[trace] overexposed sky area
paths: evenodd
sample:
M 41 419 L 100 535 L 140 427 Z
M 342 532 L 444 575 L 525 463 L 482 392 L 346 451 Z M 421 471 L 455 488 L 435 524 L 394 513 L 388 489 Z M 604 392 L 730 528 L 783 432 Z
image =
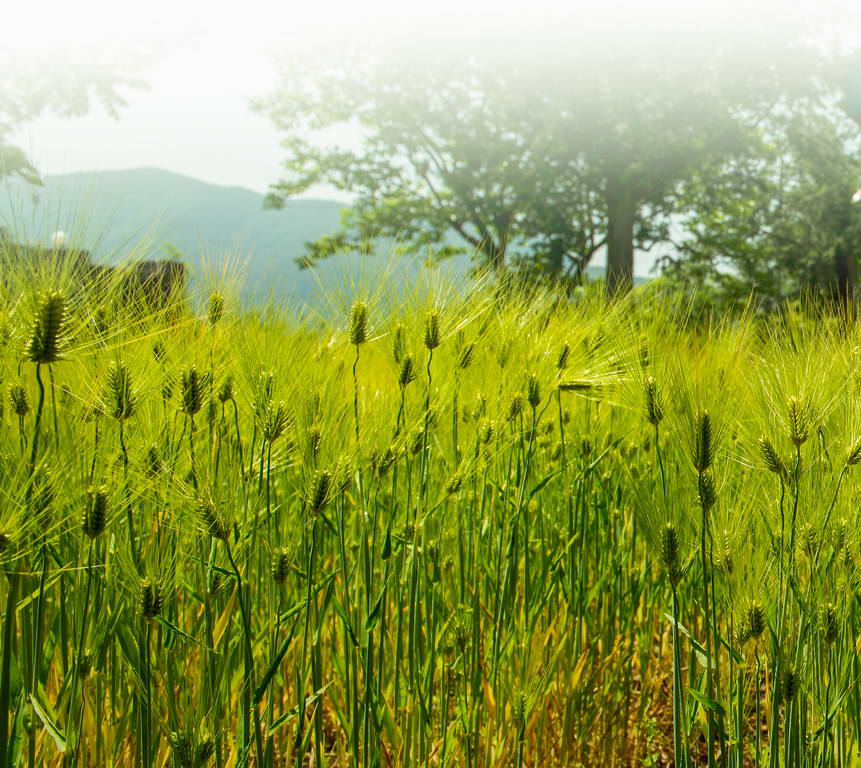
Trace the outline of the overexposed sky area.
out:
M 627 0 L 527 3 L 504 0 L 303 0 L 282 0 L 277 3 L 162 0 L 147 3 L 97 0 L 30 2 L 11 0 L 3 9 L 4 37 L 0 58 L 15 65 L 61 57 L 66 50 L 91 51 L 101 57 L 127 56 L 145 49 L 150 55 L 135 71 L 147 86 L 126 92 L 128 104 L 115 119 L 98 106 L 85 116 L 69 119 L 47 114 L 17 130 L 11 139 L 28 152 L 42 174 L 155 166 L 219 184 L 242 186 L 262 193 L 278 177 L 281 154 L 277 132 L 265 116 L 250 111 L 248 101 L 269 91 L 276 83 L 277 52 L 345 35 L 354 40 L 399 24 L 472 30 L 479 41 L 488 20 L 516 23 L 521 17 L 564 14 L 576 23 L 576 16 L 615 6 L 622 24 L 628 12 L 673 14 L 678 8 L 690 8 L 693 2 L 642 2 Z M 313 196 L 335 197 L 334 190 L 315 189 Z M 811 9 L 823 5 L 810 0 Z M 335 138 L 349 142 L 350 135 Z

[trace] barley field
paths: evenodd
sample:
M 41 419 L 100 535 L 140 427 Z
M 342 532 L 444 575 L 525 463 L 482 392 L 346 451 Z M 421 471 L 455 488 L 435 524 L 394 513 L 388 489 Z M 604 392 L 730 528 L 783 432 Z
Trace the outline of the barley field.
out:
M 861 455 L 861 334 L 856 326 L 804 307 L 765 317 L 746 311 L 720 320 L 691 311 L 682 299 L 639 293 L 611 304 L 588 291 L 574 301 L 552 291 L 479 281 L 456 290 L 432 270 L 401 295 L 358 284 L 329 292 L 325 313 L 282 307 L 243 310 L 230 279 L 161 305 L 110 284 L 82 285 L 60 268 L 25 273 L 6 258 L 0 295 L 2 399 L 0 466 L 0 764 L 11 766 L 470 766 L 857 766 L 861 729 L 858 505 Z

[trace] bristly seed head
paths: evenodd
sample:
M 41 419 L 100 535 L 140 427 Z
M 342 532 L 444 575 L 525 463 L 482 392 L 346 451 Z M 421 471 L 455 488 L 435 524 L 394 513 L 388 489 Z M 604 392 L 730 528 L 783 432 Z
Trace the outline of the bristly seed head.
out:
M 802 402 L 797 398 L 793 396 L 788 399 L 787 407 L 787 411 L 789 431 L 789 440 L 798 448 L 809 439 L 811 427 L 811 416 L 810 407 Z
M 742 630 L 745 640 L 751 639 L 756 640 L 761 636 L 767 627 L 767 619 L 765 610 L 761 603 L 756 602 L 749 606 L 742 621 Z
M 475 345 L 473 342 L 468 342 L 463 345 L 460 350 L 458 364 L 460 369 L 463 370 L 467 369 L 471 363 Z
M 25 417 L 30 409 L 29 401 L 25 389 L 20 385 L 11 385 L 9 389 L 9 394 L 12 410 L 20 418 Z
M 647 376 L 644 385 L 645 407 L 646 418 L 653 426 L 657 427 L 663 418 L 663 407 L 661 395 L 655 379 L 651 376 Z
M 532 409 L 537 408 L 541 401 L 541 392 L 540 381 L 534 374 L 530 374 L 527 380 L 526 392 L 527 396 L 527 401 Z
M 402 390 L 406 388 L 408 384 L 415 380 L 417 377 L 417 372 L 415 366 L 414 359 L 411 354 L 406 354 L 401 359 L 399 375 L 398 379 L 399 385 Z
M 523 401 L 522 395 L 518 394 L 514 395 L 510 404 L 506 419 L 509 422 L 513 421 L 522 413 Z
M 570 355 L 570 346 L 568 343 L 564 343 L 558 356 L 556 366 L 558 371 L 563 371 L 567 366 Z
M 233 399 L 234 393 L 234 384 L 232 375 L 227 374 L 222 381 L 222 383 L 218 391 L 218 400 L 223 404 Z
M 161 587 L 158 583 L 146 578 L 141 582 L 139 592 L 139 609 L 142 616 L 146 619 L 150 620 L 158 617 L 161 613 L 163 607 L 164 599 Z
M 428 350 L 432 350 L 439 346 L 441 341 L 440 334 L 440 315 L 436 308 L 429 310 L 425 318 L 424 339 L 424 344 Z
M 702 411 L 698 416 L 695 426 L 693 453 L 694 466 L 698 473 L 702 473 L 709 469 L 712 463 L 714 446 L 713 443 L 713 432 L 711 419 L 708 411 Z
M 356 346 L 363 344 L 367 341 L 368 313 L 368 308 L 366 303 L 362 301 L 355 301 L 351 308 L 349 324 L 349 334 L 350 344 Z
M 61 355 L 62 333 L 65 322 L 65 298 L 61 292 L 49 292 L 41 297 L 37 314 L 25 352 L 26 358 L 33 363 L 48 364 L 58 361 Z
M 225 305 L 225 300 L 223 295 L 216 292 L 211 293 L 209 298 L 207 315 L 209 324 L 213 327 L 217 325 L 223 317 Z
M 847 454 L 846 463 L 847 466 L 853 466 L 861 462 L 861 437 L 850 446 Z
M 406 334 L 404 326 L 399 323 L 395 328 L 393 332 L 392 343 L 392 354 L 395 365 L 400 366 L 403 358 L 406 352 Z
M 107 489 L 102 485 L 100 488 L 88 488 L 85 508 L 82 521 L 82 532 L 91 539 L 95 539 L 105 531 L 107 520 Z
M 318 470 L 313 476 L 311 480 L 307 501 L 313 515 L 317 515 L 323 510 L 330 499 L 330 494 L 332 483 L 332 472 L 329 470 Z
M 269 443 L 273 443 L 280 437 L 290 425 L 291 419 L 285 404 L 282 401 L 277 404 L 270 404 L 267 410 L 264 421 L 262 425 L 262 431 L 264 439 Z
M 717 498 L 716 486 L 712 473 L 708 471 L 702 471 L 698 478 L 698 500 L 702 508 L 706 511 L 710 510 L 716 502 Z
M 127 420 L 133 415 L 136 403 L 136 398 L 132 388 L 130 371 L 122 362 L 112 363 L 108 371 L 107 380 L 105 388 L 106 411 L 110 416 L 119 421 Z
M 181 410 L 191 418 L 201 410 L 204 398 L 202 377 L 194 365 L 181 371 Z
M 783 690 L 784 696 L 787 701 L 792 701 L 797 693 L 800 686 L 799 674 L 791 667 L 785 670 L 783 680 Z
M 229 526 L 220 511 L 215 501 L 201 498 L 197 502 L 197 514 L 206 532 L 214 538 L 224 542 L 228 542 L 229 532 Z
M 273 579 L 279 585 L 284 584 L 289 575 L 291 559 L 291 553 L 289 549 L 285 548 L 281 548 L 274 552 L 272 558 L 271 570 Z
M 684 574 L 683 573 L 680 554 L 680 544 L 677 531 L 675 527 L 671 522 L 667 523 L 662 531 L 661 544 L 661 560 L 667 576 L 673 586 L 677 586 Z
M 838 638 L 839 630 L 839 623 L 837 609 L 834 604 L 829 603 L 824 608 L 822 614 L 822 626 L 823 638 L 826 644 L 831 645 L 835 643 Z
M 786 476 L 786 469 L 784 464 L 771 441 L 766 436 L 761 436 L 758 441 L 760 452 L 762 458 L 766 469 L 782 478 Z

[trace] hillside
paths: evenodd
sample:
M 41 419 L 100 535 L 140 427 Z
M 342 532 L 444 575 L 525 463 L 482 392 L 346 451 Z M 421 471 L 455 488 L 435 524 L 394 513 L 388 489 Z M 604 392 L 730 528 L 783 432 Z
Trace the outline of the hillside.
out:
M 303 254 L 305 243 L 338 229 L 342 204 L 331 200 L 293 199 L 280 211 L 263 210 L 263 196 L 245 188 L 219 186 L 161 169 L 139 169 L 46 176 L 44 187 L 32 187 L 16 181 L 0 182 L 0 226 L 6 226 L 18 239 L 47 243 L 54 230 L 67 231 L 73 244 L 91 251 L 95 260 L 110 262 L 126 257 L 131 250 L 151 258 L 170 255 L 176 248 L 197 276 L 221 269 L 225 261 L 245 265 L 245 297 L 309 298 L 318 285 L 312 273 L 297 268 L 295 260 Z M 357 271 L 373 273 L 374 265 L 358 265 L 354 256 L 349 254 L 325 262 L 319 273 L 325 283 L 350 281 Z M 464 256 L 446 267 L 455 272 L 465 272 L 470 261 Z M 603 268 L 589 268 L 590 277 L 601 276 Z M 377 261 L 388 262 L 388 246 Z
M 290 294 L 304 297 L 314 284 L 311 275 L 298 269 L 293 261 L 302 254 L 305 242 L 338 228 L 341 203 L 322 200 L 295 200 L 278 212 L 263 210 L 262 196 L 245 188 L 216 186 L 157 168 L 47 176 L 43 188 L 28 187 L 19 183 L 5 183 L 0 196 L 0 224 L 28 240 L 45 241 L 56 229 L 66 231 L 76 245 L 92 250 L 95 260 L 110 261 L 122 258 L 133 248 L 142 248 L 153 257 L 166 255 L 175 247 L 193 268 L 204 262 L 219 265 L 225 258 L 247 262 L 247 285 L 255 294 L 274 281 L 284 284 Z

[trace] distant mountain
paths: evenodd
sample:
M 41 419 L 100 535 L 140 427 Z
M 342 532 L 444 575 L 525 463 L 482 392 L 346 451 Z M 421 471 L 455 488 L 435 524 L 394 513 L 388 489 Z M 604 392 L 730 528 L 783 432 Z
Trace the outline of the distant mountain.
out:
M 64 230 L 73 245 L 92 251 L 94 260 L 109 262 L 125 258 L 131 251 L 153 258 L 179 253 L 197 275 L 221 271 L 225 262 L 245 265 L 245 295 L 249 297 L 277 296 L 306 299 L 316 290 L 317 280 L 309 271 L 299 269 L 295 260 L 303 255 L 305 243 L 338 230 L 343 203 L 311 199 L 292 199 L 279 211 L 263 210 L 263 196 L 248 189 L 215 185 L 161 169 L 145 168 L 47 176 L 43 187 L 33 187 L 17 181 L 0 182 L 0 223 L 19 239 L 47 244 L 53 231 Z M 357 271 L 368 274 L 367 265 L 359 265 L 353 255 L 347 254 L 326 261 L 319 269 L 319 279 L 348 284 Z M 466 272 L 470 260 L 464 256 L 445 267 L 455 273 Z M 603 268 L 589 268 L 590 277 L 603 276 Z M 378 261 L 389 261 L 385 252 Z
M 217 186 L 165 170 L 145 168 L 141 169 L 46 176 L 44 187 L 34 187 L 15 182 L 0 185 L 0 223 L 18 237 L 37 242 L 48 242 L 53 231 L 64 230 L 74 245 L 91 250 L 95 260 L 114 261 L 126 257 L 131 250 L 145 251 L 150 258 L 170 255 L 175 248 L 191 266 L 217 269 L 227 260 L 247 263 L 247 285 L 255 294 L 277 286 L 293 296 L 305 296 L 315 283 L 311 274 L 298 268 L 294 260 L 302 255 L 306 242 L 338 229 L 342 203 L 309 199 L 291 200 L 282 211 L 264 211 L 262 195 L 243 188 Z

